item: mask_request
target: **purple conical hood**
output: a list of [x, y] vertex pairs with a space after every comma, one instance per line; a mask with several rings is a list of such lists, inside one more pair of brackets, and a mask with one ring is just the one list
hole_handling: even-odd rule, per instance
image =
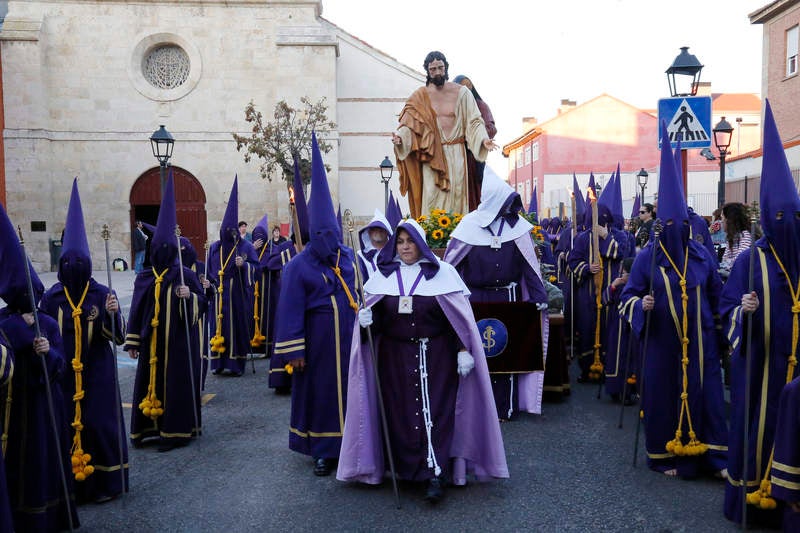
[[340, 241], [341, 226], [337, 221], [323, 160], [320, 152], [315, 133], [312, 133], [312, 161], [311, 196], [309, 202], [309, 240], [313, 250], [320, 259], [331, 264], [336, 263], [336, 253], [339, 247]]
[[37, 304], [44, 291], [44, 286], [25, 255], [15, 230], [1, 202], [0, 205], [0, 263], [4, 271], [4, 275], [0, 277], [0, 296], [11, 309], [21, 312], [28, 312], [32, 311], [25, 270], [27, 261], [35, 297]]
[[175, 232], [177, 224], [176, 207], [174, 191], [174, 181], [171, 169], [164, 188], [155, 231], [151, 240], [150, 252], [151, 264], [158, 272], [177, 264], [179, 251]]
[[402, 219], [402, 212], [397, 201], [394, 197], [392, 192], [390, 191], [389, 203], [386, 215], [387, 220], [392, 230], [399, 224]]
[[575, 201], [575, 213], [573, 213], [573, 218], [572, 222], [579, 228], [582, 224], [585, 212], [585, 203], [583, 194], [578, 184], [577, 179], [575, 174], [573, 174], [573, 193]]
[[266, 243], [269, 239], [268, 215], [265, 214], [258, 222], [254, 227], [252, 234], [253, 241], [260, 239]]
[[[669, 142], [662, 142], [659, 172], [658, 197], [658, 217], [662, 223], [661, 241], [677, 266], [682, 267], [684, 259], [684, 251], [689, 238], [689, 226], [688, 213], [682, 186], [675, 164], [675, 159]], [[662, 139], [669, 139], [666, 123], [661, 121]]]
[[763, 153], [760, 192], [761, 224], [765, 236], [775, 249], [792, 280], [797, 280], [800, 270], [800, 200], [777, 128], [771, 107], [767, 99], [765, 110], [763, 141]]
[[613, 187], [609, 186], [612, 190], [612, 194], [611, 198], [612, 204], [611, 210], [613, 222], [616, 229], [624, 229], [625, 219], [623, 211], [623, 205], [621, 187], [621, 176], [620, 165], [618, 164], [616, 172], [613, 178]]
[[598, 222], [600, 225], [607, 226], [613, 223], [614, 196], [615, 192], [614, 185], [614, 174], [613, 171], [605, 187], [601, 192], [598, 198]]
[[341, 204], [338, 204], [337, 212], [336, 216], [338, 232], [339, 234], [339, 241], [343, 243], [343, 230], [342, 219]]
[[58, 278], [61, 283], [68, 288], [72, 297], [79, 297], [78, 291], [82, 291], [91, 276], [92, 270], [91, 256], [85, 229], [85, 225], [81, 202], [78, 189], [77, 178], [74, 178], [73, 185], [65, 225], [61, 254], [58, 267]]
[[307, 203], [305, 198], [304, 187], [299, 167], [299, 162], [296, 158], [294, 162], [294, 174], [293, 185], [295, 208], [299, 228], [294, 228], [293, 232], [298, 232], [304, 244], [309, 241], [309, 220]]
[[683, 184], [683, 166], [682, 153], [681, 142], [679, 138], [676, 142], [676, 147], [673, 153], [676, 175], [680, 183]]
[[537, 188], [537, 183], [534, 178], [530, 201], [527, 212], [536, 214], [537, 220], [539, 217], [538, 207]]
[[634, 199], [632, 211], [630, 217], [631, 219], [635, 219], [638, 217], [640, 209], [641, 209], [641, 200], [639, 194], [640, 193], [636, 193], [635, 199]]
[[230, 193], [228, 203], [220, 227], [220, 239], [223, 246], [223, 251], [230, 251], [230, 246], [226, 249], [224, 243], [233, 244], [239, 236], [238, 229], [239, 216], [238, 211], [238, 173], [235, 177]]

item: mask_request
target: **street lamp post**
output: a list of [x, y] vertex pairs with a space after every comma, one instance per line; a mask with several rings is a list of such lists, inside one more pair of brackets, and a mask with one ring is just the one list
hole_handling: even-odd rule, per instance
[[[666, 71], [670, 91], [670, 95], [674, 98], [678, 97], [695, 96], [699, 87], [700, 75], [704, 65], [701, 64], [697, 57], [688, 52], [689, 47], [680, 47], [681, 52]], [[688, 161], [686, 149], [681, 149], [681, 169], [684, 193], [686, 198], [688, 198]]]
[[381, 181], [384, 184], [385, 194], [384, 215], [388, 211], [389, 191], [388, 185], [392, 175], [394, 167], [387, 155], [384, 159], [379, 165], [380, 169]]
[[159, 129], [154, 132], [150, 138], [151, 146], [154, 157], [156, 157], [160, 166], [160, 191], [163, 199], [163, 195], [166, 181], [166, 170], [173, 151], [174, 139], [172, 135], [165, 129], [164, 125], [160, 125]]
[[728, 149], [730, 145], [733, 131], [734, 128], [726, 120], [724, 115], [713, 129], [714, 141], [717, 148], [720, 154], [720, 174], [718, 188], [719, 207], [725, 204], [725, 161]]
[[649, 175], [647, 171], [642, 167], [640, 171], [636, 174], [638, 183], [641, 189], [641, 194], [640, 201], [642, 205], [645, 203], [644, 194], [645, 196], [645, 190], [647, 183]]

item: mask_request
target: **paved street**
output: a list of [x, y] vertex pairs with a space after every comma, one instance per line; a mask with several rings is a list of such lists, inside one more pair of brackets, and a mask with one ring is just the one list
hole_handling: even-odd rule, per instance
[[[422, 487], [400, 485], [402, 509], [395, 509], [390, 482], [378, 487], [356, 486], [312, 475], [311, 459], [288, 451], [289, 397], [276, 396], [266, 385], [268, 360], [256, 360], [256, 375], [249, 370], [241, 379], [209, 375], [205, 393], [214, 395], [203, 409], [204, 435], [187, 447], [160, 454], [153, 447], [131, 451], [131, 493], [110, 503], [80, 506], [81, 531], [267, 531], [271, 530], [382, 531], [737, 531], [722, 515], [723, 482], [710, 479], [683, 482], [647, 470], [641, 448], [638, 469], [631, 466], [636, 409], [627, 407], [624, 430], [617, 429], [618, 406], [596, 398], [597, 386], [574, 384], [572, 396], [563, 403], [545, 403], [543, 416], [524, 415], [502, 428], [511, 479], [447, 490], [446, 499], [436, 508], [421, 501]], [[128, 421], [135, 366], [119, 353], [120, 380]], [[114, 273], [114, 285], [127, 312], [133, 277], [132, 273]], [[55, 274], [43, 274], [46, 286], [55, 281]], [[105, 272], [98, 272], [97, 280], [106, 283]]]

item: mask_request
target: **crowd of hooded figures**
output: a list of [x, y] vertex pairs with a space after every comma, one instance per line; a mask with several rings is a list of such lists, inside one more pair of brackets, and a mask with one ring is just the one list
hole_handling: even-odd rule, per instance
[[[425, 230], [414, 218], [403, 218], [394, 199], [354, 236], [350, 218], [344, 231], [334, 208], [316, 138], [312, 138], [311, 196], [306, 205], [302, 180], [296, 168], [291, 239], [282, 238], [262, 217], [248, 240], [240, 232], [236, 178], [220, 227], [219, 240], [206, 247], [204, 261], [177, 229], [173, 178], [167, 178], [156, 225], [150, 227], [148, 264], [136, 276], [127, 321], [111, 286], [95, 281], [76, 178], [69, 205], [56, 284], [46, 291], [25, 255], [24, 241], [0, 205], [0, 261], [6, 274], [0, 282], [0, 367], [3, 459], [0, 463], [0, 531], [54, 531], [79, 527], [76, 503], [109, 501], [128, 491], [128, 448], [154, 445], [163, 452], [187, 445], [202, 432], [201, 392], [209, 375], [243, 376], [254, 351], [270, 356], [268, 386], [291, 397], [289, 449], [308, 456], [315, 475], [370, 484], [401, 480], [419, 483], [428, 502], [441, 501], [446, 486], [509, 477], [499, 424], [522, 412], [540, 413], [545, 372], [491, 373], [471, 304], [527, 302], [542, 333], [541, 353], [548, 353], [548, 337], [562, 334], [579, 372], [578, 382], [597, 384], [616, 403], [638, 406], [637, 449], [642, 428], [647, 465], [654, 471], [686, 479], [715, 475], [725, 483], [724, 515], [730, 520], [800, 531], [800, 391], [796, 372], [800, 327], [800, 200], [767, 102], [759, 210], [747, 232], [732, 207], [726, 217], [739, 219], [736, 251], [718, 255], [705, 220], [687, 208], [675, 153], [666, 143], [661, 152], [657, 205], [634, 203], [638, 229], [625, 228], [618, 169], [598, 198], [591, 177], [585, 201], [574, 177], [573, 220], [540, 220], [545, 242], [535, 241], [518, 192], [488, 170], [482, 179], [479, 204], [458, 223], [443, 254], [430, 248]], [[138, 362], [128, 432], [123, 417], [116, 362], [116, 345]], [[554, 284], [563, 291], [563, 329], [551, 328], [547, 309]], [[724, 402], [729, 383], [730, 414]]]

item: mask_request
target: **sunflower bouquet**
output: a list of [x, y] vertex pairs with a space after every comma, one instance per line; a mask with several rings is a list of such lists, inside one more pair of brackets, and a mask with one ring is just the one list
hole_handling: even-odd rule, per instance
[[538, 216], [535, 212], [528, 213], [520, 213], [523, 218], [524, 218], [534, 226], [530, 231], [532, 240], [536, 246], [542, 245], [545, 243], [545, 239], [542, 227], [538, 222]]
[[445, 248], [449, 240], [453, 230], [463, 217], [462, 213], [455, 213], [439, 209], [432, 209], [428, 215], [422, 215], [416, 219], [419, 224], [426, 232], [428, 246], [432, 248]]

